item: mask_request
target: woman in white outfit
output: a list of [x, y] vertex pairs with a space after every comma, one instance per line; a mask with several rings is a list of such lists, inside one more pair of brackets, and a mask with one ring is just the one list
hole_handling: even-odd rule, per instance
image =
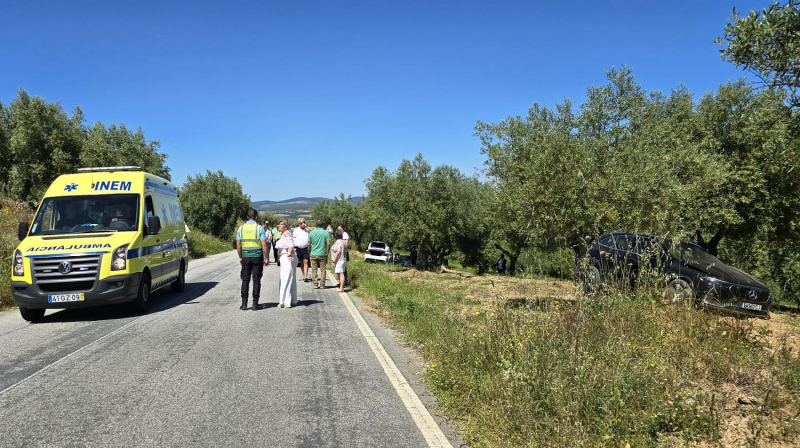
[[287, 220], [281, 220], [277, 226], [282, 235], [275, 244], [279, 252], [280, 277], [279, 292], [279, 307], [285, 308], [289, 308], [297, 304], [297, 287], [295, 273], [294, 252], [294, 242]]
[[345, 242], [342, 238], [344, 233], [341, 229], [337, 229], [335, 233], [336, 241], [331, 248], [331, 253], [332, 261], [334, 264], [334, 273], [339, 275], [339, 285], [338, 292], [344, 292], [346, 263], [347, 248]]

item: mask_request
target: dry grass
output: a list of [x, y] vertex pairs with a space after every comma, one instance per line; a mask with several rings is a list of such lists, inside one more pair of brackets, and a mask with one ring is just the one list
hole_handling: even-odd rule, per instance
[[425, 378], [452, 417], [464, 427], [468, 441], [475, 446], [529, 446], [552, 445], [581, 446], [681, 446], [693, 444], [712, 446], [796, 446], [800, 429], [800, 364], [798, 357], [798, 315], [774, 312], [772, 320], [744, 319], [685, 308], [661, 306], [647, 295], [610, 294], [589, 302], [579, 296], [571, 282], [487, 276], [465, 278], [455, 274], [440, 274], [351, 262], [356, 293], [389, 323], [404, 332], [430, 362]]

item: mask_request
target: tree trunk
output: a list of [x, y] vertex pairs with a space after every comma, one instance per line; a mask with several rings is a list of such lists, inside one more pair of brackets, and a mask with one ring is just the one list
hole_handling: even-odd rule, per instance
[[518, 258], [519, 254], [517, 253], [518, 254], [509, 256], [509, 262], [508, 275], [512, 277], [516, 276], [515, 275], [516, 269], [516, 265]]
[[427, 243], [424, 242], [420, 245], [417, 257], [416, 269], [422, 271], [427, 270], [427, 264], [428, 252]]
[[726, 230], [725, 228], [720, 228], [711, 239], [707, 242], [705, 242], [700, 229], [696, 230], [695, 235], [696, 243], [712, 255], [716, 256], [718, 252], [718, 246], [720, 242], [723, 237]]
[[718, 246], [720, 242], [724, 235], [726, 228], [720, 228], [708, 243], [706, 250], [712, 255], [716, 256], [718, 252]]

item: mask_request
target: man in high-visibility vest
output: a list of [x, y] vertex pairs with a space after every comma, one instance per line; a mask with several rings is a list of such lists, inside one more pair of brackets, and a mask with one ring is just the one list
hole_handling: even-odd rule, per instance
[[242, 283], [241, 290], [242, 304], [240, 310], [248, 309], [249, 284], [252, 276], [253, 284], [253, 305], [252, 310], [258, 310], [263, 267], [270, 263], [263, 258], [267, 250], [265, 233], [263, 227], [257, 223], [257, 211], [251, 208], [247, 213], [248, 221], [237, 230], [236, 239], [237, 252], [240, 258]]

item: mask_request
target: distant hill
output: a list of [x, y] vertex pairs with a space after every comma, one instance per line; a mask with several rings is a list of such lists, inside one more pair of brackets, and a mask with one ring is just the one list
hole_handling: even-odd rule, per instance
[[[298, 197], [279, 201], [264, 200], [253, 202], [253, 207], [257, 210], [277, 215], [289, 219], [296, 219], [301, 216], [309, 217], [314, 205], [323, 200], [334, 200], [330, 198], [315, 197], [311, 198], [303, 197]], [[353, 202], [358, 202], [363, 198], [360, 196], [351, 198]]]

